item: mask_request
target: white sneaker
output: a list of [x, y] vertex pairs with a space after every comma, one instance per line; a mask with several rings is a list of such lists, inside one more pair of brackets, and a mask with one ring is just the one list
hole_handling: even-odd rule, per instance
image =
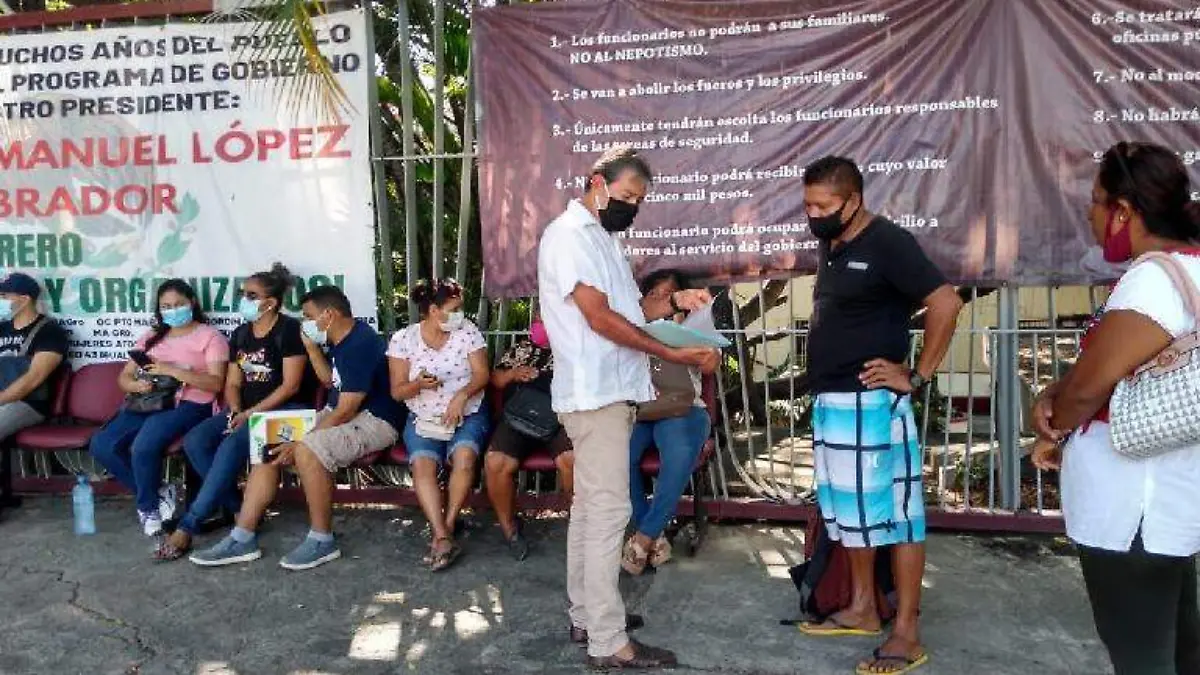
[[176, 486], [173, 484], [168, 484], [160, 488], [159, 493], [160, 498], [159, 507], [159, 514], [160, 521], [169, 521], [173, 520], [176, 514], [178, 502], [178, 495]]
[[140, 512], [139, 510], [138, 514], [144, 535], [148, 537], [157, 537], [163, 533], [163, 521], [159, 514]]

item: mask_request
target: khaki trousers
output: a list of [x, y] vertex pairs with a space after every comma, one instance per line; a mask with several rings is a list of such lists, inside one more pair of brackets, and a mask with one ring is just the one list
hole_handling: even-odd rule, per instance
[[574, 447], [574, 495], [570, 516], [567, 547], [569, 614], [573, 626], [588, 630], [588, 654], [594, 657], [609, 657], [624, 648], [629, 641], [625, 631], [625, 607], [619, 588], [620, 559], [623, 537], [631, 515], [629, 487], [630, 455], [630, 440], [636, 412], [630, 404], [619, 403], [598, 410], [564, 414], [559, 417]]

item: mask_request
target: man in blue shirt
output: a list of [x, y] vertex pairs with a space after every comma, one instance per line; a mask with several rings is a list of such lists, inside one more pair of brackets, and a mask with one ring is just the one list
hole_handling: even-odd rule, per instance
[[310, 531], [302, 543], [280, 561], [283, 568], [293, 570], [310, 569], [341, 557], [332, 532], [332, 501], [335, 472], [372, 453], [391, 447], [398, 439], [401, 416], [399, 405], [391, 396], [385, 341], [369, 326], [355, 319], [349, 302], [340, 289], [332, 286], [316, 287], [301, 299], [305, 320], [302, 326], [303, 338], [312, 366], [322, 384], [331, 390], [327, 407], [318, 415], [317, 425], [298, 442], [285, 444], [272, 451], [274, 459], [253, 467], [235, 529], [212, 549], [194, 554], [190, 561], [201, 566], [220, 566], [254, 560], [262, 556], [254, 531], [275, 496], [283, 467], [294, 465], [304, 491], [310, 515]]

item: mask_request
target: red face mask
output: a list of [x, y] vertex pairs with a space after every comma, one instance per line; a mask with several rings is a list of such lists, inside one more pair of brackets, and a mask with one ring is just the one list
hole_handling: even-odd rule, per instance
[[1113, 229], [1116, 222], [1116, 212], [1112, 211], [1109, 215], [1105, 228], [1105, 236], [1103, 244], [1104, 259], [1110, 263], [1118, 263], [1127, 262], [1133, 257], [1131, 235], [1131, 228], [1127, 222], [1121, 231], [1114, 234]]

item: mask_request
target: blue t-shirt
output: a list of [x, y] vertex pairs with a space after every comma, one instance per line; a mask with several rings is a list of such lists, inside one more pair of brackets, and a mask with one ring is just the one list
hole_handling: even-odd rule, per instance
[[366, 397], [359, 411], [369, 412], [399, 430], [402, 417], [399, 405], [391, 396], [388, 361], [386, 355], [386, 344], [382, 337], [366, 324], [357, 320], [354, 326], [344, 339], [330, 348], [329, 353], [331, 363], [333, 389], [330, 393], [329, 405], [332, 409], [337, 406], [340, 393], [363, 393]]

